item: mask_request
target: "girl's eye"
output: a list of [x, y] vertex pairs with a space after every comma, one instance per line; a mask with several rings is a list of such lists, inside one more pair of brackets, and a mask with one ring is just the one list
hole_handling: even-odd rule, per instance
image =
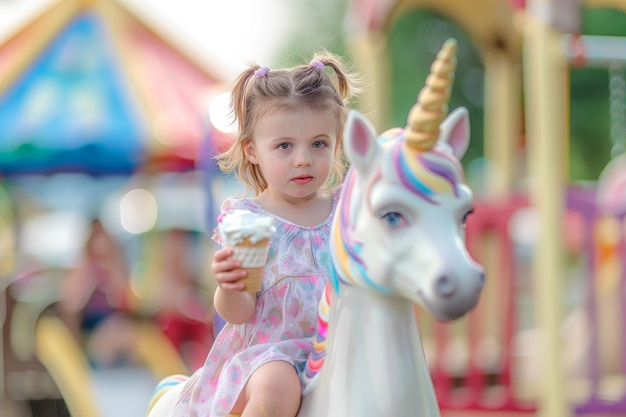
[[288, 149], [290, 145], [288, 144], [290, 143], [282, 143], [277, 146], [278, 149], [282, 149], [284, 150]]
[[322, 148], [326, 146], [326, 142], [322, 141], [315, 141], [312, 146], [317, 149]]
[[392, 227], [397, 227], [402, 226], [406, 224], [406, 220], [404, 218], [400, 213], [396, 212], [389, 212], [385, 214], [382, 217], [387, 224], [388, 225]]

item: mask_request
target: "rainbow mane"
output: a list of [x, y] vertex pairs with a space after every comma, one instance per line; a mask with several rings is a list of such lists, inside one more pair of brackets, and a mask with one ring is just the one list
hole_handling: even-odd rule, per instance
[[326, 356], [327, 336], [328, 322], [330, 306], [330, 299], [332, 290], [331, 285], [327, 283], [324, 293], [320, 301], [318, 311], [318, 325], [316, 335], [313, 344], [313, 349], [309, 355], [302, 378], [303, 386], [303, 394], [307, 394], [314, 390], [316, 378], [323, 366]]

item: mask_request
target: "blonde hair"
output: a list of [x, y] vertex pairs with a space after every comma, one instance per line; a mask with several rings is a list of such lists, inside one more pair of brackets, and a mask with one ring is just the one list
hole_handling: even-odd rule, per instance
[[[237, 132], [234, 142], [227, 150], [215, 157], [219, 168], [226, 173], [234, 172], [239, 179], [258, 195], [267, 188], [267, 182], [258, 165], [250, 163], [244, 154], [244, 145], [253, 139], [253, 134], [259, 120], [270, 111], [283, 108], [291, 108], [303, 105], [315, 110], [332, 112], [338, 121], [337, 140], [334, 159], [329, 177], [322, 189], [330, 192], [342, 183], [347, 164], [343, 154], [342, 138], [346, 117], [349, 111], [348, 103], [356, 95], [358, 78], [356, 74], [348, 71], [346, 63], [338, 56], [326, 51], [315, 53], [310, 65], [300, 65], [285, 69], [270, 69], [253, 64], [239, 75], [235, 81], [231, 95], [231, 110], [237, 122]], [[335, 76], [331, 76], [325, 69], [331, 69]]]

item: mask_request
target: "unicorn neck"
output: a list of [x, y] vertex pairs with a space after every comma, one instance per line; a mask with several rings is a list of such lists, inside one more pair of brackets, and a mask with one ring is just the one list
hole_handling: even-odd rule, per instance
[[[331, 304], [331, 316], [337, 324], [334, 329], [338, 334], [331, 335], [336, 340], [344, 337], [363, 342], [368, 346], [384, 346], [385, 351], [380, 353], [385, 356], [393, 352], [404, 352], [413, 357], [423, 357], [423, 350], [414, 314], [413, 303], [405, 298], [386, 295], [370, 289], [364, 289], [356, 286], [342, 285], [340, 289], [340, 297], [336, 297]], [[351, 350], [351, 346], [336, 343], [335, 349], [342, 349]], [[333, 340], [330, 336], [328, 340]]]
[[[342, 285], [340, 289], [341, 295], [332, 299], [330, 316], [332, 325], [328, 328], [328, 342], [326, 364], [333, 376], [333, 380], [352, 386], [358, 383], [359, 387], [354, 390], [363, 394], [360, 398], [368, 398], [369, 407], [373, 406], [386, 411], [380, 415], [415, 415], [415, 410], [422, 410], [419, 415], [425, 417], [437, 417], [439, 413], [416, 322], [412, 303], [404, 298], [390, 296], [374, 291], [353, 286]], [[356, 349], [355, 343], [363, 346]], [[408, 409], [399, 409], [408, 405]]]

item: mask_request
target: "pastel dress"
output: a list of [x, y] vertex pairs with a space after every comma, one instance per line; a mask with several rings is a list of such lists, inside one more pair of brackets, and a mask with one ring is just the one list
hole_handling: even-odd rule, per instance
[[[203, 366], [186, 381], [173, 413], [173, 417], [222, 417], [228, 414], [249, 378], [258, 367], [271, 361], [284, 361], [293, 365], [300, 375], [303, 371], [317, 326], [319, 300], [329, 276], [329, 240], [332, 218], [339, 192], [333, 194], [333, 208], [329, 217], [317, 226], [304, 226], [295, 224], [266, 211], [251, 199], [243, 198], [228, 198], [221, 207], [222, 213], [234, 209], [244, 209], [271, 216], [274, 220], [277, 231], [272, 239], [261, 290], [258, 294], [255, 313], [249, 322], [242, 324], [227, 323], [216, 338]], [[214, 240], [221, 244], [220, 240], [214, 234]]]

